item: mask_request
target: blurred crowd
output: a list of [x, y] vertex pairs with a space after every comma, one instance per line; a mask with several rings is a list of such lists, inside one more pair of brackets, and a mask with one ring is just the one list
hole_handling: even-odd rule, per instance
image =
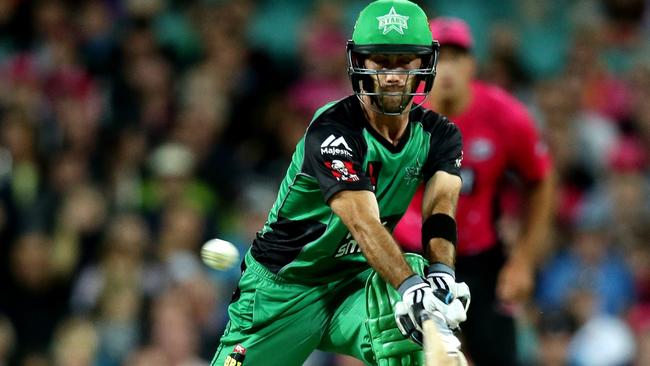
[[[289, 0], [0, 0], [0, 364], [33, 366], [208, 365], [227, 320], [225, 309], [239, 274], [237, 267], [224, 273], [206, 268], [197, 256], [202, 242], [213, 237], [226, 238], [245, 250], [263, 224], [294, 147], [318, 106], [351, 93], [346, 71], [345, 44], [359, 10], [367, 3], [360, 0], [293, 1]], [[530, 108], [552, 153], [559, 179], [552, 248], [539, 275], [534, 301], [517, 309], [523, 365], [650, 365], [650, 2], [643, 0], [440, 0], [419, 2], [430, 16], [453, 15], [465, 19], [472, 26], [482, 78], [508, 89]], [[517, 196], [504, 197], [501, 230], [506, 239], [517, 235]], [[342, 365], [349, 361], [320, 353], [308, 361], [312, 365]]]

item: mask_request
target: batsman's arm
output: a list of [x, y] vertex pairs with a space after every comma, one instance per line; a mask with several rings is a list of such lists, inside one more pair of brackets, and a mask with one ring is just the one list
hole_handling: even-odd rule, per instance
[[[438, 215], [448, 221], [440, 220], [436, 220], [433, 233], [434, 237], [427, 240], [423, 240], [423, 249], [431, 263], [439, 262], [447, 265], [453, 269], [455, 264], [455, 244], [440, 234], [448, 231], [455, 236], [456, 232], [455, 222], [451, 223], [455, 216], [458, 199], [460, 193], [462, 182], [459, 176], [442, 171], [437, 171], [427, 183], [424, 194], [422, 211], [424, 223], [434, 215]], [[422, 237], [427, 237], [426, 232]], [[445, 214], [448, 218], [441, 216]]]
[[397, 289], [404, 280], [414, 274], [404, 259], [401, 250], [389, 232], [382, 224], [380, 220], [379, 209], [375, 196], [372, 192], [365, 190], [345, 190], [337, 193], [330, 199], [329, 204], [334, 213], [338, 215], [358, 243], [369, 264], [376, 270], [383, 279]]

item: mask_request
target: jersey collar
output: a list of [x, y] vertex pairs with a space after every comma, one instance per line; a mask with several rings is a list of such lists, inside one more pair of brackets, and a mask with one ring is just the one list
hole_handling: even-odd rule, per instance
[[411, 126], [413, 118], [413, 113], [419, 110], [421, 108], [417, 108], [409, 113], [409, 121], [404, 132], [404, 135], [397, 145], [394, 145], [384, 137], [370, 124], [362, 110], [361, 103], [357, 98], [354, 98], [353, 105], [353, 109], [356, 116], [359, 120], [363, 121], [363, 125], [373, 138], [383, 145], [386, 149], [392, 153], [398, 153], [402, 151], [410, 139], [411, 131]]

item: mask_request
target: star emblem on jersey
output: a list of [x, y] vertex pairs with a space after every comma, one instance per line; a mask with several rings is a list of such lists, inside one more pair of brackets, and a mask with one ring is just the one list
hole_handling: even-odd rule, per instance
[[404, 33], [403, 29], [408, 29], [408, 22], [409, 16], [398, 15], [394, 7], [391, 7], [389, 13], [385, 15], [377, 17], [378, 23], [378, 29], [383, 29], [383, 34], [386, 34], [393, 30], [403, 35]]
[[408, 167], [405, 168], [405, 173], [404, 180], [406, 180], [406, 184], [409, 185], [416, 183], [422, 178], [421, 166], [418, 160], [414, 166]]

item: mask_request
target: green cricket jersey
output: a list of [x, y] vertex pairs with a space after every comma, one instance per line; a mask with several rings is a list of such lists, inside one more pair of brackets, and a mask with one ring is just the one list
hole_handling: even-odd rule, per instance
[[405, 212], [419, 184], [428, 180], [437, 170], [459, 175], [462, 145], [460, 132], [455, 125], [439, 114], [418, 107], [409, 113], [409, 123], [404, 136], [395, 147], [371, 127], [364, 115], [357, 97], [351, 96], [336, 102], [329, 103], [317, 111], [304, 136], [298, 144], [274, 205], [264, 227], [258, 234], [251, 248], [252, 256], [271, 271], [287, 281], [306, 284], [322, 284], [344, 278], [369, 268], [359, 246], [340, 219], [328, 206], [328, 201], [335, 193], [345, 190], [371, 190], [377, 198], [382, 223], [391, 231]]

